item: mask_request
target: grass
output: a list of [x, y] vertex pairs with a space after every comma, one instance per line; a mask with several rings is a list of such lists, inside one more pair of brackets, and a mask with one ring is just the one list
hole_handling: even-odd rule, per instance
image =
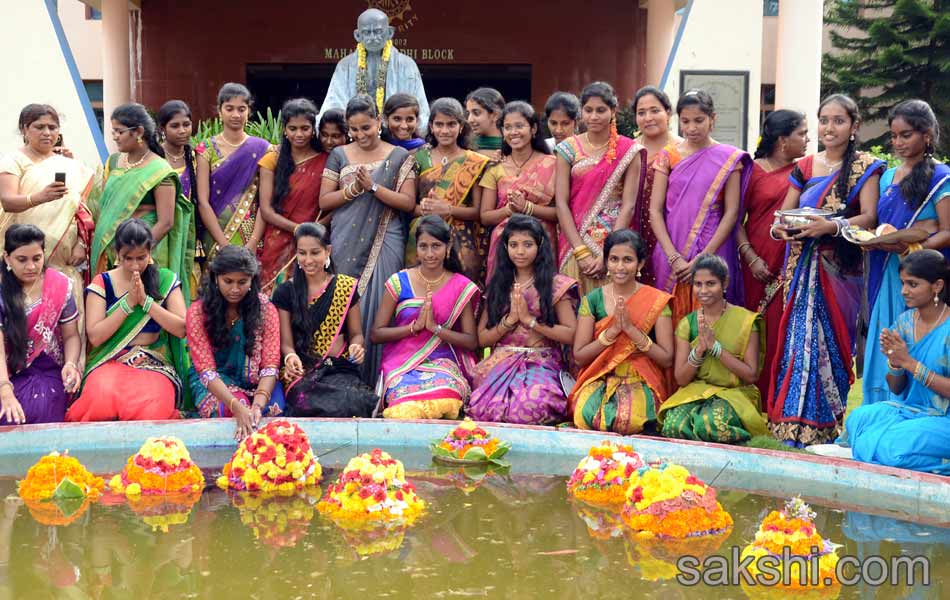
[[769, 435], [761, 435], [754, 437], [744, 444], [746, 447], [770, 450], [783, 451], [792, 453], [809, 454], [805, 449], [793, 448], [777, 440], [773, 437]]

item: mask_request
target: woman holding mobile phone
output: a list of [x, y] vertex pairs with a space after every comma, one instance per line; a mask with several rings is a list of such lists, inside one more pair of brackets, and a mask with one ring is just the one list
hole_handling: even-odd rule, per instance
[[[88, 255], [94, 226], [86, 201], [94, 182], [94, 172], [78, 160], [71, 158], [71, 154], [61, 146], [60, 121], [57, 111], [51, 106], [43, 104], [29, 104], [20, 111], [19, 128], [25, 145], [0, 160], [0, 205], [4, 211], [0, 219], [0, 238], [13, 224], [32, 224], [45, 233], [45, 264], [67, 275], [73, 282], [72, 288], [75, 302], [82, 303], [82, 291], [86, 283], [84, 276], [88, 276]], [[84, 331], [80, 316], [79, 331]]]

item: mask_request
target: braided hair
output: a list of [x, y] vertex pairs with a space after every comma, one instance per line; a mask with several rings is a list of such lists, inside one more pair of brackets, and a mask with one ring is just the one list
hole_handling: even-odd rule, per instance
[[933, 111], [929, 104], [922, 100], [914, 99], [901, 102], [892, 109], [888, 116], [888, 126], [896, 119], [900, 118], [916, 131], [930, 136], [930, 141], [925, 149], [923, 159], [914, 165], [910, 173], [902, 179], [899, 185], [903, 196], [908, 204], [915, 209], [919, 207], [929, 194], [931, 180], [933, 176], [936, 164], [933, 155], [936, 147], [939, 143], [939, 128], [937, 120]]

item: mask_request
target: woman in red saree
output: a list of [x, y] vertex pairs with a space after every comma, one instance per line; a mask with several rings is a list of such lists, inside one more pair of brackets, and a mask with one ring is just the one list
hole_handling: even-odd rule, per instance
[[262, 293], [268, 294], [284, 279], [294, 258], [294, 230], [299, 224], [316, 220], [318, 215], [318, 197], [327, 155], [322, 149], [316, 124], [317, 110], [310, 100], [300, 98], [288, 100], [283, 106], [280, 114], [285, 133], [279, 151], [270, 151], [259, 161], [260, 173], [260, 213], [266, 224], [263, 236], [263, 246], [257, 255], [261, 264]]
[[[635, 140], [647, 150], [644, 189], [638, 200], [631, 225], [632, 229], [639, 232], [645, 243], [648, 257], [652, 257], [653, 251], [656, 244], [656, 237], [650, 224], [650, 204], [657, 161], [663, 151], [667, 152], [673, 165], [680, 159], [674, 148], [684, 140], [670, 130], [669, 124], [672, 113], [672, 105], [667, 95], [661, 90], [651, 85], [639, 89], [632, 104], [639, 134]], [[641, 281], [649, 285], [656, 284], [651, 260], [647, 260], [641, 271]]]
[[795, 111], [782, 109], [770, 113], [763, 124], [762, 133], [752, 167], [752, 173], [745, 197], [745, 220], [736, 233], [743, 278], [746, 309], [763, 314], [766, 339], [765, 361], [757, 384], [762, 398], [768, 398], [770, 377], [778, 342], [781, 317], [784, 305], [782, 269], [785, 261], [786, 246], [784, 242], [773, 239], [769, 234], [775, 211], [780, 210], [790, 185], [789, 176], [797, 160], [804, 155], [808, 141], [806, 115]]
[[[730, 272], [739, 273], [735, 236], [742, 198], [751, 174], [751, 157], [744, 151], [711, 138], [716, 116], [712, 99], [705, 91], [689, 91], [680, 98], [676, 107], [682, 130], [686, 138], [675, 150], [682, 158], [676, 163], [670, 153], [663, 151], [657, 161], [650, 209], [651, 225], [658, 242], [653, 253], [653, 266], [657, 288], [673, 294], [673, 321], [677, 322], [696, 308], [689, 279], [692, 265], [701, 253], [717, 254], [725, 260]], [[738, 277], [731, 279], [726, 298], [734, 304], [742, 304], [742, 279]]]
[[429, 215], [420, 219], [417, 230], [416, 248], [420, 266], [395, 273], [387, 282], [372, 331], [372, 342], [386, 345], [383, 355], [380, 390], [386, 418], [408, 419], [423, 418], [457, 418], [461, 407], [472, 391], [467, 377], [474, 365], [473, 352], [477, 345], [476, 329], [473, 306], [478, 303], [479, 289], [461, 273], [461, 265], [451, 242], [450, 228], [439, 216]]
[[529, 104], [519, 101], [507, 104], [502, 114], [502, 128], [503, 134], [502, 161], [487, 170], [480, 183], [482, 189], [481, 220], [486, 227], [493, 227], [488, 251], [487, 270], [489, 280], [495, 267], [498, 244], [504, 229], [512, 215], [518, 213], [536, 217], [544, 225], [553, 248], [557, 238], [557, 212], [553, 204], [556, 158], [551, 155], [541, 134], [539, 116]]
[[641, 197], [646, 150], [633, 140], [617, 134], [615, 117], [618, 104], [613, 88], [605, 82], [594, 82], [583, 89], [581, 101], [587, 132], [570, 138], [558, 145], [555, 152], [558, 157], [556, 169], [555, 196], [560, 233], [558, 241], [558, 263], [560, 272], [578, 281], [583, 295], [602, 284], [604, 271], [603, 244], [609, 233], [630, 227], [637, 199]]

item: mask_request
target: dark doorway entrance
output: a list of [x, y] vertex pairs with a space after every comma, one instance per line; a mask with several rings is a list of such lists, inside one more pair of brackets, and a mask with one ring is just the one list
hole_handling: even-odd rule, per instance
[[[429, 102], [440, 97], [454, 97], [461, 102], [469, 92], [478, 87], [486, 86], [498, 89], [507, 100], [531, 100], [531, 65], [494, 65], [422, 64], [420, 68]], [[295, 97], [306, 97], [312, 99], [319, 107], [325, 97], [335, 66], [331, 64], [249, 64], [246, 68], [248, 86], [255, 97], [255, 110], [265, 114], [268, 107], [276, 114], [287, 99]]]

